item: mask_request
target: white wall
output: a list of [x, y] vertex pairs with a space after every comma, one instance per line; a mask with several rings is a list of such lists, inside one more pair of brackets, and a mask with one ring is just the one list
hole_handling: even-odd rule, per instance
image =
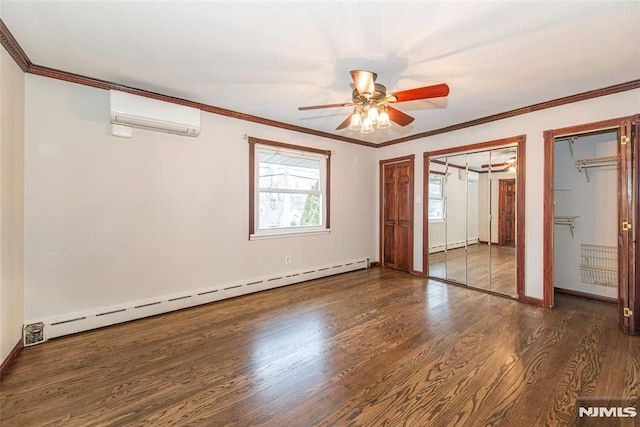
[[[582, 282], [580, 269], [581, 259], [581, 244], [612, 246], [617, 254], [618, 219], [617, 170], [615, 166], [588, 169], [590, 183], [587, 182], [584, 171], [578, 172], [574, 161], [578, 159], [617, 155], [617, 133], [611, 133], [579, 137], [573, 145], [573, 158], [571, 157], [567, 142], [556, 142], [554, 170], [555, 200], [555, 214], [565, 216], [577, 216], [573, 238], [567, 225], [555, 225], [554, 242], [554, 286], [561, 288], [614, 298], [617, 298], [617, 287], [608, 287]], [[607, 275], [596, 279], [607, 279]]]
[[23, 267], [23, 231], [24, 183], [23, 179], [24, 169], [24, 93], [25, 84], [23, 72], [4, 49], [0, 49], [0, 363], [4, 361], [14, 347], [21, 341], [23, 318], [24, 286]]
[[[44, 318], [119, 304], [339, 261], [365, 257], [377, 258], [378, 251], [374, 237], [377, 186], [371, 185], [377, 167], [375, 150], [369, 148], [214, 115], [203, 112], [201, 136], [193, 138], [135, 130], [132, 140], [109, 135], [109, 97], [107, 91], [27, 74], [26, 78], [25, 263], [25, 317], [27, 323]], [[248, 145], [245, 135], [311, 147], [335, 150], [331, 160], [331, 233], [327, 235], [248, 241]], [[284, 265], [284, 255], [291, 255], [291, 265]]]
[[489, 178], [489, 173], [479, 174], [478, 189], [479, 198], [478, 207], [478, 232], [479, 240], [483, 242], [489, 242], [490, 235], [489, 228], [489, 213], [490, 207]]
[[467, 236], [469, 243], [477, 243], [479, 239], [479, 228], [478, 224], [479, 212], [479, 178], [478, 173], [470, 171], [469, 174], [469, 179], [467, 183], [467, 189], [468, 193], [467, 196], [468, 200], [467, 207], [468, 211], [467, 216]]
[[[640, 89], [619, 93], [543, 110], [489, 123], [386, 147], [377, 150], [377, 158], [381, 159], [416, 154], [415, 194], [421, 196], [423, 188], [423, 170], [422, 154], [425, 152], [510, 137], [522, 134], [526, 135], [526, 218], [525, 233], [526, 243], [525, 266], [525, 295], [536, 298], [543, 298], [543, 184], [544, 154], [543, 131], [563, 127], [640, 113]], [[422, 203], [415, 203], [414, 270], [422, 271]]]
[[[542, 268], [543, 130], [634, 114], [640, 111], [640, 90], [615, 94], [374, 150], [368, 148], [204, 113], [201, 137], [194, 139], [137, 130], [133, 139], [118, 139], [108, 133], [108, 92], [28, 74], [26, 79], [25, 119], [25, 314], [26, 322], [63, 314], [119, 304], [268, 274], [366, 256], [379, 260], [379, 175], [377, 160], [412, 154], [416, 155], [415, 195], [422, 196], [422, 152], [525, 134], [527, 138], [526, 255], [526, 296], [542, 298]], [[330, 235], [248, 242], [248, 147], [243, 134], [290, 143], [335, 150], [332, 160], [332, 231]], [[422, 270], [422, 203], [415, 203], [414, 269]], [[284, 266], [284, 255], [292, 255], [292, 265]]]

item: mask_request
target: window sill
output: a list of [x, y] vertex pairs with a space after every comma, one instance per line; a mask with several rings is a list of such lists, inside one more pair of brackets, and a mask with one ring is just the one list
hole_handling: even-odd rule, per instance
[[329, 229], [324, 229], [320, 230], [306, 231], [284, 232], [274, 232], [257, 234], [253, 234], [249, 236], [249, 241], [281, 238], [296, 237], [304, 236], [323, 235], [328, 234], [332, 231]]

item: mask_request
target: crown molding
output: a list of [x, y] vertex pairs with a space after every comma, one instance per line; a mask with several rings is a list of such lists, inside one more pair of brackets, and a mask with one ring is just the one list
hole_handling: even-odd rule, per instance
[[377, 144], [377, 148], [401, 143], [471, 127], [537, 111], [604, 96], [640, 88], [640, 79], [636, 79], [631, 81], [606, 87], [564, 97], [500, 113], [445, 127], [421, 133]]
[[206, 104], [169, 96], [159, 93], [144, 90], [112, 82], [85, 76], [34, 64], [29, 59], [1, 18], [0, 21], [0, 42], [11, 56], [23, 72], [106, 90], [120, 90], [133, 94], [196, 108], [203, 111], [236, 119], [297, 132], [370, 147], [376, 147], [376, 144], [312, 129], [234, 111]]
[[376, 144], [368, 142], [294, 125], [234, 111], [206, 104], [144, 90], [116, 83], [71, 73], [37, 65], [32, 65], [27, 71], [28, 73], [69, 82], [106, 90], [110, 89], [124, 91], [136, 95], [196, 108], [203, 111], [236, 119], [297, 132], [370, 147], [376, 147]]
[[4, 23], [2, 19], [0, 19], [0, 42], [5, 49], [11, 56], [23, 72], [27, 72], [33, 65], [14, 37]]
[[0, 18], [0, 42], [23, 72], [106, 90], [121, 90], [129, 93], [196, 108], [214, 114], [268, 126], [373, 148], [379, 148], [450, 132], [541, 110], [608, 95], [640, 88], [640, 78], [631, 81], [560, 98], [452, 125], [384, 142], [378, 144], [277, 121], [201, 103], [144, 90], [120, 84], [33, 64], [18, 43], [2, 20]]

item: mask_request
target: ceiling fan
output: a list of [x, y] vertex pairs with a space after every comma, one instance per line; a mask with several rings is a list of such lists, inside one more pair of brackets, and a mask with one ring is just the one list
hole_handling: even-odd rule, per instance
[[503, 162], [497, 163], [481, 164], [481, 168], [485, 169], [488, 168], [496, 172], [500, 171], [507, 172], [515, 172], [517, 164], [517, 160], [516, 156], [511, 156]]
[[369, 133], [374, 132], [374, 124], [378, 128], [387, 128], [391, 126], [391, 120], [403, 127], [409, 124], [415, 119], [388, 104], [448, 96], [449, 88], [447, 84], [440, 84], [401, 91], [387, 94], [385, 86], [376, 82], [377, 74], [369, 71], [359, 70], [352, 70], [350, 73], [355, 86], [352, 95], [352, 101], [343, 103], [298, 107], [299, 111], [318, 109], [354, 106], [354, 110], [335, 130], [339, 130], [348, 127], [352, 130], [358, 130], [362, 133]]

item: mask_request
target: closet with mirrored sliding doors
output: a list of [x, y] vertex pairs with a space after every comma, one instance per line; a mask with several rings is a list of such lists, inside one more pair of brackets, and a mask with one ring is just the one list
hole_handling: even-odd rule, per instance
[[500, 140], [424, 153], [424, 247], [423, 252], [425, 269], [429, 278], [523, 300], [524, 256], [524, 194], [525, 136], [521, 136]]

